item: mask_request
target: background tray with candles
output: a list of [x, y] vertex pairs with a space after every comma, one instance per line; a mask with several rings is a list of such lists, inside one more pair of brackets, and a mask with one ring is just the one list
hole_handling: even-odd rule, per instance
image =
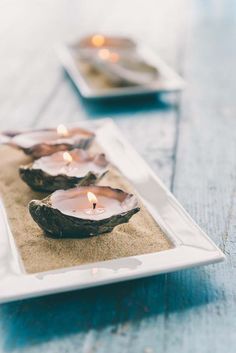
[[76, 85], [82, 95], [86, 98], [101, 98], [130, 95], [134, 95], [168, 91], [176, 91], [181, 90], [184, 86], [184, 80], [154, 53], [150, 50], [128, 38], [122, 37], [112, 37], [96, 34], [81, 39], [73, 43], [58, 46], [58, 53], [62, 64]]
[[223, 260], [224, 255], [199, 228], [140, 157], [127, 142], [112, 121], [108, 119], [100, 122], [84, 122], [77, 126], [61, 126], [57, 129], [49, 129], [20, 132], [8, 132], [1, 135], [0, 155], [2, 166], [0, 173], [0, 186], [3, 202], [0, 200], [0, 238], [1, 250], [0, 263], [3, 270], [0, 274], [0, 302], [108, 283], [140, 277]]

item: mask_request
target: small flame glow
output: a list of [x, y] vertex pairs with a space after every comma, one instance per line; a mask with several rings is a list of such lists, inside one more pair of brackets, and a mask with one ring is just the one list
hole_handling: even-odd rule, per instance
[[115, 52], [111, 52], [110, 50], [106, 49], [100, 49], [98, 53], [99, 58], [105, 61], [105, 60], [109, 60], [110, 62], [114, 63], [118, 62], [120, 58], [118, 54]]
[[85, 213], [91, 215], [98, 215], [106, 211], [104, 207], [97, 207], [97, 202], [98, 202], [97, 198], [94, 193], [91, 192], [87, 192], [87, 196], [89, 201], [92, 205], [92, 207], [84, 210]]
[[64, 137], [68, 136], [68, 130], [63, 124], [59, 124], [61, 125], [58, 125], [57, 130], [57, 134], [62, 137]]
[[91, 192], [87, 192], [87, 196], [90, 203], [95, 204], [97, 203], [97, 199], [95, 195]]
[[107, 49], [100, 49], [98, 53], [98, 56], [103, 60], [108, 60], [110, 57], [110, 51]]
[[70, 153], [68, 152], [64, 152], [63, 154], [63, 158], [65, 162], [70, 163], [71, 163], [73, 159]]
[[98, 35], [94, 35], [91, 39], [92, 44], [96, 47], [102, 47], [104, 45], [105, 41], [105, 40], [104, 36], [97, 34]]
[[112, 52], [110, 55], [110, 58], [109, 58], [111, 62], [115, 63], [119, 61], [120, 57], [119, 56], [116, 52]]

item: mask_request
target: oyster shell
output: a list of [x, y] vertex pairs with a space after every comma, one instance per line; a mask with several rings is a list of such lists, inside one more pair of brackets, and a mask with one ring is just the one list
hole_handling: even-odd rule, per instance
[[[17, 135], [21, 135], [19, 134], [25, 133], [32, 132], [32, 129], [26, 129], [22, 130], [4, 130], [2, 133], [2, 135], [9, 136], [7, 137], [12, 138], [16, 136]], [[43, 128], [39, 130], [41, 131], [45, 131], [50, 130], [52, 129], [45, 129], [47, 128], [43, 129]]]
[[138, 52], [134, 51], [121, 50], [114, 52], [107, 50], [106, 53], [106, 59], [99, 56], [99, 51], [97, 56], [90, 52], [85, 53], [81, 53], [81, 58], [91, 65], [89, 66], [96, 68], [96, 70], [102, 73], [110, 82], [118, 84], [133, 85], [145, 85], [151, 82], [157, 78], [158, 74], [158, 70], [151, 64], [147, 62], [142, 58]]
[[99, 34], [93, 34], [95, 35], [88, 36], [81, 39], [77, 42], [71, 45], [74, 49], [86, 49], [90, 48], [91, 49], [104, 48], [129, 49], [133, 49], [136, 47], [136, 43], [131, 39], [126, 37], [116, 36], [107, 36]]
[[[114, 227], [120, 224], [128, 222], [131, 217], [140, 210], [137, 199], [134, 195], [125, 192], [119, 189], [115, 189], [105, 186], [93, 186], [91, 187], [79, 187], [67, 190], [59, 190], [42, 200], [32, 200], [29, 204], [29, 210], [32, 217], [37, 224], [45, 231], [48, 236], [56, 238], [84, 238], [94, 236], [112, 231]], [[86, 212], [87, 203], [85, 199], [88, 192], [93, 192], [98, 198], [105, 208], [105, 212], [94, 215]], [[77, 207], [77, 210], [73, 209]]]
[[25, 154], [30, 155], [34, 158], [39, 158], [43, 156], [49, 155], [59, 151], [72, 150], [70, 149], [78, 148], [87, 149], [91, 144], [95, 136], [96, 135], [92, 132], [81, 128], [75, 127], [68, 130], [68, 135], [63, 136], [58, 135], [56, 129], [46, 129], [30, 131], [15, 134], [9, 141], [8, 144], [12, 146], [23, 150]]
[[75, 149], [70, 152], [69, 156], [71, 156], [72, 160], [71, 164], [67, 165], [63, 158], [63, 152], [57, 152], [49, 156], [42, 157], [34, 162], [19, 168], [19, 172], [22, 179], [25, 182], [33, 189], [37, 191], [42, 191], [51, 192], [60, 189], [68, 189], [76, 186], [83, 186], [95, 184], [108, 172], [107, 166], [109, 165], [104, 154], [97, 154], [92, 156], [86, 151], [79, 149]]

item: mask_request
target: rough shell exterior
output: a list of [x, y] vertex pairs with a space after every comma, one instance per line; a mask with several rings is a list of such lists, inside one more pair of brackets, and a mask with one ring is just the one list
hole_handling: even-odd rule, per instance
[[24, 132], [14, 131], [9, 131], [2, 133], [9, 138], [8, 145], [23, 150], [25, 154], [29, 155], [35, 159], [52, 154], [59, 151], [64, 151], [71, 150], [77, 148], [84, 149], [88, 149], [95, 137], [95, 135], [93, 132], [83, 129], [74, 127], [74, 128], [69, 130], [73, 133], [71, 136], [67, 137], [65, 141], [56, 142], [52, 144], [47, 142], [43, 143], [39, 143], [35, 144], [30, 147], [25, 147], [14, 138], [25, 133], [41, 131], [50, 131], [56, 129], [51, 129], [29, 130]]
[[88, 138], [82, 138], [71, 144], [66, 143], [50, 144], [44, 143], [35, 145], [29, 148], [21, 148], [24, 152], [24, 153], [33, 157], [34, 158], [39, 158], [43, 156], [50, 155], [56, 152], [61, 151], [66, 151], [74, 149], [74, 148], [87, 149], [89, 148], [94, 138], [94, 136], [92, 136]]
[[101, 174], [97, 174], [92, 172], [88, 172], [85, 176], [79, 177], [69, 176], [65, 174], [61, 174], [54, 176], [47, 173], [40, 169], [32, 168], [32, 164], [24, 166], [19, 167], [19, 173], [23, 181], [27, 183], [33, 190], [45, 192], [52, 192], [59, 189], [64, 189], [64, 190], [72, 188], [76, 186], [86, 186], [90, 185], [95, 184], [108, 172], [106, 171]]
[[[99, 220], [92, 220], [79, 218], [67, 215], [57, 209], [52, 207], [50, 199], [50, 196], [42, 200], [32, 200], [29, 204], [29, 210], [31, 215], [34, 220], [45, 232], [49, 237], [58, 238], [83, 238], [100, 235], [99, 234], [111, 232], [115, 226], [123, 223], [127, 223], [132, 216], [140, 210], [137, 200], [133, 195], [127, 193], [127, 196], [132, 202], [133, 207], [117, 215], [114, 215], [110, 217]], [[124, 192], [118, 189], [117, 189], [117, 192]]]

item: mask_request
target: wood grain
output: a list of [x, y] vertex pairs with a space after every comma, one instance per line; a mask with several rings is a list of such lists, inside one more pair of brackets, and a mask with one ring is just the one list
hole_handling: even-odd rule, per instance
[[[126, 136], [183, 204], [194, 218], [228, 255], [227, 263], [98, 288], [1, 305], [0, 310], [0, 352], [38, 352], [42, 350], [49, 352], [116, 353], [155, 353], [182, 353], [235, 352], [236, 338], [235, 334], [236, 298], [235, 267], [236, 172], [235, 79], [235, 60], [236, 10], [234, 0], [200, 1], [122, 0], [118, 1], [64, 0], [9, 0], [0, 2], [0, 38], [1, 42], [0, 95], [0, 128], [55, 125], [61, 122], [73, 122], [82, 119], [96, 119], [112, 116]], [[182, 97], [170, 96], [130, 99], [88, 103], [81, 98], [68, 78], [60, 68], [53, 47], [58, 42], [94, 31], [128, 34], [149, 44], [165, 59], [185, 75], [188, 85]]]

